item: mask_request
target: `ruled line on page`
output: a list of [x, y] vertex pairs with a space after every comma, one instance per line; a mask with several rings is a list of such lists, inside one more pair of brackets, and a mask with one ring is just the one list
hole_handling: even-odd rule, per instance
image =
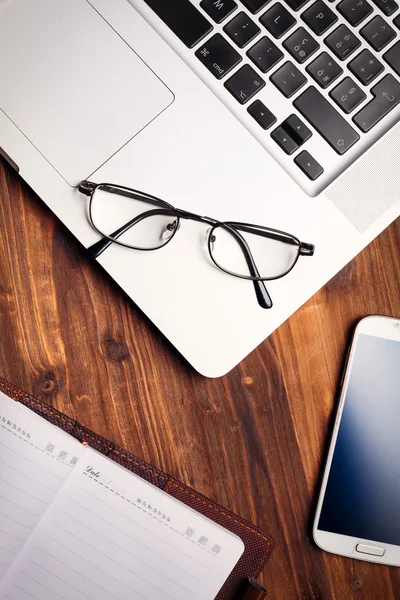
[[43, 582], [39, 581], [25, 572], [23, 571], [21, 571], [21, 573], [36, 583], [40, 585], [45, 589], [46, 589], [56, 596], [60, 598], [62, 599], [60, 600], [68, 600], [44, 584]]
[[[65, 584], [77, 592], [84, 596], [90, 600], [93, 600], [88, 595], [80, 590], [64, 579], [53, 573], [35, 561], [31, 558], [30, 557], [29, 561], [35, 565], [35, 566], [40, 568], [43, 572], [44, 571], [62, 583]], [[45, 552], [39, 547], [37, 548], [43, 552]], [[47, 551], [46, 554], [48, 554]], [[53, 558], [55, 557], [50, 557]]]
[[[89, 515], [95, 516], [115, 529], [122, 533], [131, 540], [143, 547], [162, 559], [164, 559], [175, 567], [177, 566], [176, 563], [165, 558], [165, 556], [155, 551], [154, 549], [140, 541], [136, 538], [107, 520], [100, 516], [91, 509], [87, 508], [75, 501], [69, 498], [70, 501], [74, 502], [79, 506], [91, 514]], [[62, 512], [68, 516], [75, 521], [85, 526], [89, 529], [94, 530], [89, 527], [84, 523], [60, 508], [60, 512]], [[195, 579], [199, 579], [193, 576], [190, 572], [186, 570], [181, 567], [177, 567], [181, 570], [190, 575]], [[194, 560], [194, 562], [199, 562], [186, 555], [184, 555], [186, 559]], [[148, 533], [152, 533], [138, 523], [137, 524], [138, 526], [143, 528]], [[164, 542], [173, 548], [177, 550], [176, 548], [167, 542]], [[136, 521], [132, 523], [136, 525]], [[201, 563], [197, 563], [202, 567]], [[178, 551], [183, 554], [179, 549]]]
[[4, 465], [5, 466], [11, 470], [17, 473], [27, 479], [31, 481], [37, 485], [39, 485], [48, 490], [54, 493], [58, 492], [57, 491], [50, 487], [35, 479], [31, 477], [25, 473], [20, 471], [14, 467], [13, 467], [7, 463], [1, 460], [0, 459], [0, 464]]
[[[79, 541], [91, 549], [105, 557], [112, 562], [113, 562], [130, 573], [136, 575], [135, 571], [132, 571], [108, 555], [75, 534], [70, 533], [68, 530], [53, 521], [53, 524], [60, 528], [74, 539]], [[191, 594], [191, 590], [186, 587], [157, 569], [151, 566], [151, 570], [154, 571]], [[102, 538], [116, 546], [124, 552], [128, 554], [143, 564], [148, 567], [147, 563], [132, 553], [117, 545], [112, 540], [106, 539], [102, 534]], [[45, 536], [54, 542], [59, 543], [56, 539], [45, 533]], [[86, 526], [89, 530], [94, 531], [87, 526]], [[175, 567], [177, 566], [173, 563], [171, 563]], [[144, 578], [141, 578], [148, 583]], [[41, 551], [45, 552], [44, 550]]]
[[16, 486], [3, 478], [0, 477], [0, 481], [2, 481], [5, 483], [6, 483], [15, 489], [26, 495], [32, 499], [47, 505], [49, 503], [45, 501], [40, 499], [25, 491]]
[[[120, 600], [120, 598], [94, 581], [86, 574], [84, 575], [80, 572], [69, 565], [67, 565], [62, 561], [53, 556], [49, 555], [52, 559], [76, 574], [83, 578], [87, 581], [91, 583], [106, 593], [112, 596], [118, 600]], [[134, 593], [145, 600], [152, 600], [133, 590], [128, 588], [130, 592]], [[68, 550], [73, 554], [79, 556], [68, 548], [64, 547]], [[119, 582], [117, 579], [113, 578], [116, 581], [121, 584], [123, 582]], [[38, 546], [37, 549], [41, 550]], [[100, 570], [102, 569], [97, 569]], [[129, 586], [124, 586], [127, 587]]]
[[17, 554], [17, 552], [3, 547], [3, 546], [0, 545], [0, 550], [6, 551], [12, 554]]
[[42, 516], [29, 510], [15, 502], [4, 496], [0, 495], [0, 499], [5, 501], [22, 510], [33, 516], [38, 517]]
[[[134, 524], [135, 527], [139, 527], [141, 528], [155, 537], [181, 554], [188, 558], [202, 567], [205, 566], [199, 561], [198, 561], [192, 557], [187, 556], [183, 551], [172, 544], [166, 541], [161, 537], [144, 526], [134, 519], [128, 516], [93, 494], [89, 492], [84, 488], [77, 486], [78, 488], [94, 498], [109, 509], [113, 511], [122, 516], [129, 521]], [[86, 510], [90, 512], [102, 520], [104, 518], [100, 516], [92, 510], [87, 509], [87, 508], [76, 501], [68, 498]]]
[[2, 533], [10, 537], [11, 537], [16, 540], [22, 542], [26, 541], [23, 539], [18, 538], [11, 534], [1, 529], [0, 528], [0, 533]]
[[10, 521], [27, 529], [33, 530], [32, 529], [32, 527], [28, 526], [5, 514], [0, 511], [0, 516], [4, 517]]
[[55, 477], [63, 480], [65, 478], [55, 473], [50, 470], [38, 465], [35, 461], [31, 460], [22, 454], [19, 453], [2, 442], [0, 440], [0, 445], [5, 447], [8, 450], [21, 458], [35, 466], [39, 467], [41, 471], [43, 471]]
[[[111, 543], [117, 548], [127, 554], [135, 558], [138, 558], [133, 553], [128, 550], [102, 534], [100, 534], [95, 530], [86, 524], [75, 517], [73, 517], [66, 512], [61, 509], [59, 510], [68, 516], [80, 525], [86, 527], [89, 531], [98, 535], [102, 537], [106, 542]], [[182, 567], [178, 566], [178, 565], [164, 556], [158, 553], [149, 547], [143, 544], [140, 544], [145, 548], [150, 550], [157, 556], [170, 564], [179, 570], [190, 576], [193, 580], [199, 581], [200, 579]], [[52, 521], [52, 525], [53, 524], [67, 533], [71, 533], [64, 528], [60, 525], [54, 521]], [[127, 536], [134, 541], [138, 541], [134, 538], [126, 534]], [[46, 533], [45, 537], [49, 537]], [[166, 576], [160, 572], [164, 577]]]
[[[83, 556], [77, 552], [66, 546], [57, 540], [52, 540], [54, 541], [65, 550], [69, 551], [72, 554], [81, 560], [85, 561], [89, 565], [104, 574], [104, 572], [100, 567]], [[129, 570], [121, 565], [118, 566], [128, 571], [130, 574], [144, 582], [159, 592], [172, 599], [172, 600], [176, 600], [175, 598], [157, 586], [156, 586], [147, 580], [136, 573]], [[109, 577], [120, 584], [127, 588], [131, 592], [135, 592], [130, 586], [123, 582], [118, 579], [109, 573], [105, 573]], [[59, 562], [68, 568], [70, 568], [60, 560], [51, 555], [39, 547], [36, 548], [40, 550], [54, 560]], [[147, 600], [151, 600], [144, 596], [141, 596]]]
[[[14, 586], [22, 591], [31, 597], [35, 599], [33, 600], [40, 600], [30, 592], [26, 590], [19, 585], [14, 582]], [[10, 600], [15, 600], [9, 596], [6, 593], [6, 597]]]

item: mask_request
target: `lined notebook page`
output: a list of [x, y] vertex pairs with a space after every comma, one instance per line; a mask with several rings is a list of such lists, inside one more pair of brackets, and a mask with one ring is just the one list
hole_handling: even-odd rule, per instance
[[213, 600], [243, 552], [244, 546], [240, 539], [95, 451], [88, 448], [25, 546], [18, 560], [9, 571], [0, 588], [0, 599], [6, 600]]
[[74, 466], [85, 449], [78, 441], [39, 417], [25, 407], [15, 402], [0, 392], [0, 582], [16, 558], [22, 547], [72, 471]]

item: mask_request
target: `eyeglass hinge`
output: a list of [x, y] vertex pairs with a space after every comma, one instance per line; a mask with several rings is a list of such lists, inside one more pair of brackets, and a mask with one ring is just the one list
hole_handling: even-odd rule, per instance
[[312, 244], [301, 242], [300, 247], [300, 255], [307, 256], [313, 256], [315, 248], [316, 247]]
[[90, 182], [86, 180], [84, 180], [79, 184], [78, 189], [80, 192], [88, 196], [90, 196], [96, 187], [96, 184]]

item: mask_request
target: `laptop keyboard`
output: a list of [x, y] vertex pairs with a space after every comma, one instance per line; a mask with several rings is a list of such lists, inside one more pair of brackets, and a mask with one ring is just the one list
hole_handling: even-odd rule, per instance
[[400, 117], [400, 8], [396, 0], [283, 0], [143, 0], [194, 55], [199, 74], [220, 98], [308, 194], [314, 196], [320, 192], [396, 123]]

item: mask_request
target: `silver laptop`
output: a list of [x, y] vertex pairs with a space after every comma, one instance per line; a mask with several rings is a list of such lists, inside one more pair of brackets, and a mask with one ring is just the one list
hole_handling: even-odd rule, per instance
[[[400, 9], [396, 0], [85, 0], [0, 0], [0, 145], [2, 154], [86, 248], [109, 241], [96, 255], [98, 261], [199, 373], [212, 377], [221, 376], [236, 365], [400, 214]], [[158, 250], [148, 253], [116, 242], [114, 217], [121, 212], [129, 222], [124, 202], [135, 199], [170, 217]], [[236, 277], [239, 258], [226, 247], [218, 259], [222, 231], [237, 250], [248, 233], [259, 240], [259, 259], [276, 274], [269, 282], [253, 281], [265, 273], [247, 257], [248, 277]], [[294, 269], [286, 268], [276, 250], [268, 250], [271, 242], [299, 241]], [[89, 205], [101, 196], [113, 208], [100, 227], [90, 222]], [[133, 198], [127, 187], [145, 193]], [[246, 229], [243, 222], [259, 226]]]

